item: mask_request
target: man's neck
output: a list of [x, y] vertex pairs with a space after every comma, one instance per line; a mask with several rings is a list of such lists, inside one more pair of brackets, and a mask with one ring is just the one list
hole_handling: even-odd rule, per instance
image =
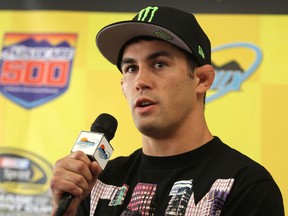
[[144, 154], [152, 156], [169, 156], [181, 154], [186, 152], [191, 151], [201, 146], [214, 138], [207, 126], [205, 121], [201, 122], [203, 123], [198, 123], [196, 127], [187, 127], [173, 133], [169, 133], [169, 135], [165, 137], [157, 138], [150, 137], [143, 135], [142, 138], [142, 145]]

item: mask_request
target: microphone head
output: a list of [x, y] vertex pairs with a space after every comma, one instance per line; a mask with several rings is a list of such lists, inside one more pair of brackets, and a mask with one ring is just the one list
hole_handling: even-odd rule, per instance
[[108, 142], [114, 137], [118, 124], [117, 120], [111, 115], [110, 114], [102, 113], [104, 114], [100, 114], [95, 120], [91, 126], [90, 131], [92, 132], [96, 132], [103, 133], [106, 138]]

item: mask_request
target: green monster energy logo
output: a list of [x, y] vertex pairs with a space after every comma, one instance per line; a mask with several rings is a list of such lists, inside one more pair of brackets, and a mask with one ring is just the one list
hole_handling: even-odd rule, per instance
[[204, 60], [205, 59], [205, 55], [203, 50], [199, 44], [198, 49], [199, 56], [200, 54]]
[[[155, 14], [155, 13], [158, 9], [158, 7], [153, 7], [149, 6], [146, 8], [141, 10], [138, 15], [138, 19], [136, 20], [140, 21], [144, 21], [148, 18], [149, 18], [147, 22], [151, 22]], [[150, 13], [150, 17], [149, 15]]]

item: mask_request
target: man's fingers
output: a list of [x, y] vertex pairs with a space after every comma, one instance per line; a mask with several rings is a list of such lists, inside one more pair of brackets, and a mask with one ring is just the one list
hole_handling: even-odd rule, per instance
[[62, 192], [68, 192], [72, 194], [76, 197], [82, 198], [88, 194], [94, 185], [101, 171], [102, 171], [100, 167], [97, 162], [91, 162], [89, 158], [82, 152], [78, 151], [80, 152], [75, 152], [57, 161], [54, 166], [53, 172], [53, 176], [50, 183], [52, 191], [57, 197], [55, 201], [57, 202], [60, 200]]

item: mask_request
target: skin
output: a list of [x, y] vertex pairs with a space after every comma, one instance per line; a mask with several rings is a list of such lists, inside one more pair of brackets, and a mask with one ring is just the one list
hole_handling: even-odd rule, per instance
[[[168, 156], [180, 154], [197, 148], [209, 141], [213, 138], [207, 126], [204, 115], [204, 107], [203, 98], [205, 93], [212, 84], [215, 74], [213, 67], [210, 65], [205, 65], [198, 67], [192, 72], [183, 53], [176, 47], [166, 42], [157, 40], [153, 41], [140, 40], [136, 43], [131, 44], [126, 47], [123, 53], [121, 68], [123, 75], [121, 82], [122, 89], [131, 110], [133, 119], [137, 128], [142, 134], [142, 143], [143, 151], [146, 155], [157, 156]], [[53, 174], [50, 185], [53, 196], [53, 201], [54, 205], [51, 215], [55, 215], [58, 204], [63, 192], [67, 191], [75, 196], [65, 215], [66, 216], [75, 215], [78, 206], [82, 199], [86, 197], [92, 189], [101, 171], [101, 169], [95, 161], [91, 162], [87, 156], [82, 152], [75, 152], [55, 162], [53, 170]]]
[[89, 158], [82, 152], [78, 151], [71, 154], [57, 161], [56, 162], [53, 168], [53, 175], [50, 182], [50, 187], [52, 192], [53, 204], [53, 208], [50, 216], [55, 216], [59, 201], [62, 196], [62, 194], [66, 191], [74, 195], [75, 197], [72, 201], [64, 216], [71, 216], [76, 214], [77, 208], [81, 201], [83, 199], [89, 194], [95, 184], [98, 177], [102, 170], [99, 165], [95, 161], [91, 162]]
[[[199, 67], [192, 71], [188, 65], [185, 56], [178, 48], [166, 42], [157, 40], [153, 41], [145, 41], [141, 41], [130, 45], [124, 50], [121, 67], [123, 74], [123, 78], [121, 82], [123, 92], [127, 100], [136, 126], [142, 134], [142, 146], [145, 154], [153, 156], [169, 156], [183, 153], [197, 148], [212, 139], [213, 137], [208, 128], [205, 120], [203, 98], [205, 93], [212, 84], [215, 74], [213, 67], [210, 65], [206, 65]], [[148, 106], [140, 106], [141, 102], [146, 102]]]

